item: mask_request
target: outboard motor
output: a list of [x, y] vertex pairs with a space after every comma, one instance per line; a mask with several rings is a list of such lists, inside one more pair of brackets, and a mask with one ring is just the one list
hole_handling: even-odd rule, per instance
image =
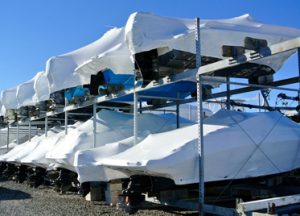
[[101, 85], [99, 85], [99, 87], [98, 91], [100, 95], [104, 95], [117, 94], [121, 91], [125, 90], [126, 89], [132, 88], [134, 84], [133, 77], [132, 75], [124, 74], [116, 74], [112, 71], [110, 70], [106, 70], [102, 72], [103, 74], [103, 80]]
[[10, 120], [17, 121], [17, 113], [15, 109], [7, 109], [5, 114], [5, 118], [6, 120]]
[[48, 111], [53, 111], [58, 107], [63, 107], [65, 104], [64, 91], [56, 91], [58, 92], [51, 93], [50, 98], [50, 100], [48, 102]]
[[84, 88], [83, 86], [76, 86], [78, 87], [71, 88], [66, 90], [65, 93], [65, 98], [69, 105], [70, 104], [79, 104], [85, 101], [86, 101], [90, 94], [90, 92], [88, 88]]

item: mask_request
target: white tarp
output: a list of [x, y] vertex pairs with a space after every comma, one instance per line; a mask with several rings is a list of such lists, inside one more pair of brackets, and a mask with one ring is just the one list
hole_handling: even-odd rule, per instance
[[[0, 101], [0, 116], [5, 116], [5, 107], [3, 105], [1, 100]], [[2, 91], [0, 94], [0, 99], [3, 99], [2, 98]]]
[[[162, 48], [167, 47], [171, 50], [173, 49], [182, 50], [188, 52], [195, 53], [195, 20], [174, 18], [157, 16], [149, 13], [133, 13], [128, 19], [125, 30], [126, 32], [126, 40], [132, 54], [143, 52], [160, 47]], [[269, 45], [292, 38], [300, 37], [300, 30], [298, 29], [272, 25], [261, 23], [254, 20], [248, 13], [239, 17], [217, 20], [201, 20], [200, 25], [201, 47], [202, 55], [214, 57], [218, 58], [222, 58], [222, 51], [221, 47], [224, 45], [243, 46], [245, 36], [269, 40], [268, 41]]]
[[[20, 161], [22, 164], [33, 165], [41, 167], [48, 168], [52, 166], [51, 161], [50, 161], [45, 157], [46, 153], [52, 150], [55, 146], [65, 135], [65, 131], [63, 130], [59, 130], [58, 133], [52, 134], [50, 134], [38, 143], [38, 144], [33, 150], [23, 157]], [[69, 125], [68, 127], [68, 131], [70, 132], [80, 125], [81, 123], [82, 122], [78, 122], [73, 125]]]
[[[121, 178], [125, 177], [125, 175], [119, 172], [110, 169], [106, 169], [101, 163], [101, 159], [107, 157], [117, 154], [126, 150], [134, 145], [134, 137], [132, 136], [133, 132], [131, 129], [130, 132], [125, 139], [121, 139], [117, 141], [106, 144], [96, 148], [85, 149], [81, 148], [75, 154], [74, 165], [78, 174], [78, 179], [80, 182], [99, 181], [109, 181], [110, 179]], [[176, 128], [176, 116], [173, 114], [168, 114], [157, 116], [149, 113], [145, 114], [139, 115], [138, 122], [138, 126], [140, 131], [144, 132], [144, 133], [139, 133], [139, 142], [147, 136], [145, 135], [171, 130]], [[193, 124], [190, 121], [180, 118], [180, 125], [184, 126]], [[133, 127], [132, 116], [129, 124], [125, 127]], [[146, 130], [149, 131], [145, 133], [145, 129]]]
[[[128, 61], [130, 61], [130, 55], [128, 50], [124, 43], [122, 43], [124, 40], [124, 28], [113, 28], [106, 33], [98, 40], [86, 46], [66, 54], [53, 57], [48, 60], [46, 66], [46, 73], [49, 80], [50, 93], [60, 90], [84, 84], [88, 84], [90, 81], [90, 76], [79, 76], [75, 73], [75, 69], [80, 65], [92, 58], [99, 56], [103, 57], [103, 61], [99, 61], [100, 67], [95, 69], [94, 74], [104, 68], [110, 68], [118, 72], [118, 71], [125, 70], [132, 71], [133, 67], [132, 66], [128, 67]], [[85, 72], [88, 70], [84, 70]]]
[[5, 115], [6, 108], [7, 109], [17, 109], [24, 106], [35, 106], [37, 102], [48, 100], [50, 95], [49, 88], [49, 83], [46, 74], [43, 72], [38, 72], [32, 79], [28, 81], [21, 84], [14, 88], [2, 91], [1, 95], [1, 99], [2, 103], [0, 103], [0, 115]]
[[[299, 125], [277, 112], [251, 113], [246, 113], [222, 110], [205, 121], [204, 128], [204, 158], [205, 182], [233, 179], [240, 179], [274, 174], [289, 171], [300, 167], [300, 145], [299, 141], [300, 137], [300, 129]], [[173, 179], [177, 185], [194, 183], [198, 182], [198, 147], [197, 136], [198, 126], [194, 125], [158, 134], [150, 135], [137, 145], [120, 154], [104, 159], [100, 162], [108, 167], [125, 173], [129, 175], [137, 174], [159, 176]]]
[[34, 100], [38, 102], [44, 101], [48, 100], [50, 96], [49, 83], [46, 73], [42, 71], [37, 73], [36, 78], [34, 84], [35, 95], [34, 96]]
[[[10, 151], [8, 153], [1, 156], [0, 157], [0, 161], [4, 161], [14, 163], [20, 163], [22, 159], [34, 151], [35, 148], [42, 142], [46, 139], [46, 138], [45, 134], [42, 135], [33, 137], [31, 140], [17, 146]], [[48, 130], [47, 136], [51, 137], [52, 136], [53, 136], [63, 130], [59, 127], [54, 127]]]
[[4, 90], [2, 94], [2, 98], [3, 104], [6, 109], [17, 109], [24, 106], [32, 106], [36, 105], [37, 102], [48, 100], [50, 95], [49, 90], [49, 85], [47, 77], [45, 73], [43, 72], [38, 72], [32, 79], [19, 85], [15, 88], [13, 88], [8, 90]]
[[[84, 150], [93, 148], [93, 118], [92, 118], [77, 128], [69, 133], [64, 138], [60, 140], [52, 150], [46, 154], [46, 158], [54, 161], [64, 168], [75, 171], [74, 160], [75, 153], [79, 150]], [[133, 115], [131, 114], [105, 110], [101, 110], [97, 115], [97, 138], [96, 147], [99, 147], [109, 143], [117, 142], [133, 136]], [[140, 139], [147, 136], [149, 134], [174, 129], [176, 126], [176, 119], [174, 115], [166, 115], [166, 117], [161, 116], [148, 113], [138, 115], [139, 131], [139, 135]], [[183, 124], [188, 124], [190, 121], [184, 121]]]
[[0, 161], [8, 161], [6, 160], [10, 158], [10, 157], [14, 157], [16, 155], [24, 149], [29, 145], [31, 145], [33, 142], [34, 144], [38, 141], [44, 138], [43, 136], [39, 136], [38, 135], [34, 136], [31, 140], [32, 141], [28, 141], [22, 144], [16, 146], [8, 152], [7, 153], [0, 156]]
[[[163, 17], [147, 13], [134, 13], [128, 19], [125, 30], [126, 32], [126, 41], [132, 54], [147, 51], [157, 48], [168, 48], [168, 50], [176, 49], [192, 53], [195, 53], [195, 20]], [[246, 14], [239, 17], [229, 19], [215, 20], [201, 20], [200, 30], [201, 50], [201, 55], [206, 56], [214, 57], [222, 59], [222, 45], [240, 46], [244, 46], [244, 37], [250, 37], [262, 39], [266, 39], [269, 45], [300, 36], [300, 30], [291, 28], [265, 24], [255, 21], [250, 15]], [[265, 59], [255, 62], [271, 66], [275, 71], [279, 69], [284, 61], [293, 52], [289, 52], [277, 58], [272, 58], [273, 61], [268, 61]]]
[[[191, 19], [185, 19], [162, 17], [147, 13], [133, 13], [129, 18], [124, 28], [113, 28], [106, 33], [98, 40], [82, 48], [66, 54], [50, 58], [47, 63], [46, 69], [46, 73], [50, 83], [50, 92], [54, 92], [60, 90], [80, 85], [89, 83], [91, 74], [95, 74], [101, 70], [107, 68], [111, 69], [116, 73], [133, 74], [134, 65], [131, 57], [137, 53], [157, 48], [161, 48], [165, 51], [175, 49], [195, 53], [195, 21]], [[300, 36], [300, 30], [291, 28], [269, 25], [257, 22], [249, 14], [230, 19], [216, 20], [201, 20], [201, 51], [202, 55], [211, 57], [222, 58], [222, 45], [243, 46], [245, 36], [252, 37], [268, 40], [269, 45], [282, 41]], [[255, 62], [271, 66], [275, 70], [279, 69], [281, 65], [293, 52], [292, 51], [276, 57]]]
[[17, 89], [17, 87], [13, 88], [7, 90], [4, 90], [2, 93], [2, 100], [1, 98], [2, 103], [6, 110], [9, 109], [17, 109], [18, 107], [18, 103], [16, 95]]
[[17, 144], [14, 140], [14, 142], [9, 143], [7, 147], [7, 144], [0, 146], [0, 155], [2, 155], [6, 153], [16, 146], [17, 146]]
[[80, 150], [75, 153], [74, 164], [76, 171], [78, 175], [78, 181], [82, 183], [85, 182], [89, 182], [98, 181], [107, 182], [113, 179], [117, 179], [129, 177], [127, 175], [119, 171], [107, 168], [102, 165], [101, 161], [105, 158], [115, 155], [124, 151], [130, 148], [134, 145], [134, 137], [129, 137], [129, 138], [116, 142], [106, 144], [100, 147], [84, 150]]
[[37, 74], [35, 77], [30, 80], [19, 85], [17, 87], [16, 95], [18, 103], [18, 108], [25, 106], [34, 106], [37, 102], [34, 97], [35, 95], [34, 83], [35, 83], [37, 76]]
[[5, 116], [6, 110], [6, 108], [2, 105], [0, 112], [0, 116]]
[[[142, 52], [158, 48], [162, 48], [163, 52], [174, 49], [188, 52], [195, 53], [195, 21], [193, 20], [163, 17], [147, 13], [134, 13], [129, 18], [125, 27], [125, 42], [129, 49], [131, 55]], [[201, 54], [203, 55], [222, 59], [222, 45], [244, 46], [244, 40], [245, 36], [268, 40], [269, 45], [300, 36], [300, 30], [286, 27], [267, 25], [256, 21], [249, 15], [247, 14], [242, 16], [230, 19], [216, 20], [201, 20], [200, 30], [201, 46]], [[271, 66], [274, 70], [278, 70], [282, 64], [294, 51], [283, 54], [262, 60], [256, 61], [256, 63], [261, 63]], [[101, 61], [101, 55], [91, 60], [81, 67], [91, 68], [88, 74], [93, 74], [92, 69], [98, 66], [97, 61]], [[88, 75], [84, 71], [79, 68], [76, 72], [83, 75]]]
[[133, 74], [134, 66], [131, 59], [131, 55], [127, 46], [124, 42], [125, 34], [125, 28], [114, 28], [107, 32], [98, 40], [101, 45], [99, 48], [99, 53], [91, 59], [88, 59], [76, 68], [74, 73], [80, 77], [81, 82], [86, 83], [90, 83], [90, 75], [95, 74], [100, 71], [109, 68], [114, 72], [120, 74]]

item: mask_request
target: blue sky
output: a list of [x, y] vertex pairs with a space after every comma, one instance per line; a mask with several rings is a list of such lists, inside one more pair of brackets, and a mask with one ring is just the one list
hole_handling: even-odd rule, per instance
[[[197, 16], [206, 19], [211, 19], [228, 18], [241, 15], [249, 12], [256, 20], [266, 23], [300, 28], [300, 15], [299, 11], [300, 5], [300, 0], [271, 1], [265, 0], [161, 0], [150, 0], [146, 1], [138, 0], [55, 0], [48, 1], [33, 0], [0, 0], [0, 72], [1, 76], [0, 81], [0, 91], [17, 85], [32, 78], [39, 71], [44, 70], [47, 59], [53, 56], [65, 53], [74, 50], [90, 43], [97, 39], [106, 31], [113, 26], [123, 26], [131, 13], [136, 11], [151, 12], [159, 15], [189, 18], [193, 18]], [[295, 59], [294, 57], [284, 69], [289, 73], [297, 69], [291, 66]]]

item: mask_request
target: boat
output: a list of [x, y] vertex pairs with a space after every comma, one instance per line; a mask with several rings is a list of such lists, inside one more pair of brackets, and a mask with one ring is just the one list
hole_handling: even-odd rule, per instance
[[[204, 122], [204, 170], [205, 182], [213, 182], [231, 180], [252, 178], [271, 175], [291, 171], [300, 167], [300, 158], [299, 154], [300, 146], [299, 141], [300, 135], [300, 126], [277, 111], [269, 112], [251, 113], [223, 110], [221, 110], [214, 115], [208, 118]], [[128, 176], [141, 175], [161, 177], [167, 178], [173, 180], [176, 185], [183, 185], [197, 183], [199, 179], [198, 168], [198, 125], [194, 125], [156, 134], [152, 134], [136, 145], [121, 153], [98, 161], [107, 168], [122, 172]], [[86, 153], [85, 158], [88, 158], [90, 154]]]
[[[75, 129], [71, 131], [58, 142], [53, 149], [46, 154], [46, 159], [54, 162], [59, 165], [59, 167], [67, 169], [72, 171], [76, 171], [74, 164], [74, 159], [76, 151], [92, 149], [103, 146], [109, 146], [109, 143], [123, 142], [127, 139], [133, 136], [133, 115], [129, 113], [124, 113], [115, 111], [111, 111], [103, 109], [96, 114], [96, 146], [94, 146], [93, 123], [93, 117]], [[176, 116], [172, 114], [166, 115], [157, 115], [149, 113], [145, 113], [138, 116], [138, 120], [139, 128], [138, 133], [139, 141], [150, 134], [165, 131], [176, 128]], [[190, 121], [181, 119], [183, 125], [191, 124]]]
[[75, 72], [77, 67], [93, 58], [97, 56], [101, 56], [103, 61], [100, 61], [101, 67], [94, 68], [94, 74], [96, 74], [103, 69], [109, 68], [115, 72], [125, 71], [132, 72], [134, 68], [131, 60], [129, 51], [125, 43], [122, 44], [124, 36], [124, 28], [113, 28], [104, 34], [104, 35], [94, 42], [78, 49], [65, 54], [60, 55], [52, 57], [47, 61], [45, 70], [49, 83], [50, 93], [73, 87], [81, 85], [85, 85], [90, 83], [91, 76], [80, 76]]
[[49, 137], [53, 136], [63, 130], [61, 127], [53, 127], [52, 129], [51, 127], [47, 133], [47, 137], [45, 134], [38, 136], [40, 135], [35, 136], [30, 140], [29, 140], [22, 144], [15, 146], [12, 150], [5, 154], [0, 156], [0, 161], [5, 162], [20, 164], [22, 159], [34, 151], [37, 146], [42, 142], [49, 136]]
[[[110, 29], [104, 35], [94, 42], [83, 47], [65, 54], [52, 57], [46, 62], [46, 75], [49, 81], [50, 93], [78, 86], [91, 84], [94, 76], [109, 70], [118, 75], [134, 75], [134, 71], [138, 70], [143, 81], [143, 86], [154, 80], [174, 74], [181, 73], [195, 68], [195, 30], [196, 28], [194, 19], [184, 19], [158, 16], [153, 14], [136, 12], [130, 15], [124, 27]], [[201, 20], [200, 27], [202, 65], [211, 63], [229, 57], [225, 47], [232, 47], [241, 48], [239, 54], [242, 54], [251, 50], [257, 50], [276, 43], [300, 36], [300, 30], [296, 29], [266, 24], [255, 21], [248, 13], [241, 16], [228, 19], [212, 20]], [[252, 70], [234, 71], [235, 77], [255, 76], [270, 75], [276, 72], [287, 58], [295, 52], [294, 50], [276, 56], [268, 57], [262, 60], [254, 60], [248, 66], [252, 66]], [[148, 68], [152, 68], [157, 67], [157, 73], [153, 73]], [[260, 69], [260, 74], [256, 74], [253, 68]], [[256, 41], [261, 47], [253, 45]], [[215, 75], [224, 76], [224, 72]], [[195, 81], [194, 77], [191, 81]]]
[[[51, 132], [39, 142], [38, 143], [36, 147], [26, 155], [23, 157], [18, 159], [18, 161], [22, 164], [30, 166], [34, 166], [41, 167], [47, 169], [51, 169], [57, 166], [55, 165], [57, 164], [53, 164], [53, 161], [50, 161], [46, 159], [45, 155], [54, 148], [59, 141], [65, 136], [65, 130], [60, 129], [55, 133], [51, 133]], [[76, 122], [75, 124], [71, 125], [68, 126], [68, 129], [70, 132], [80, 126], [81, 122]]]
[[[136, 66], [130, 66], [134, 69], [138, 70], [142, 78], [144, 87], [151, 82], [164, 77], [184, 72], [195, 68], [195, 55], [196, 51], [195, 44], [195, 20], [166, 17], [158, 16], [153, 14], [136, 12], [130, 15], [124, 28], [124, 39], [118, 42], [119, 47], [123, 47], [124, 43], [129, 50], [130, 55], [134, 58]], [[248, 14], [228, 19], [216, 20], [201, 20], [200, 27], [202, 65], [212, 63], [230, 57], [237, 57], [228, 55], [226, 49], [235, 48], [240, 50], [239, 54], [256, 50], [283, 41], [300, 36], [300, 30], [296, 29], [265, 24], [256, 21]], [[270, 75], [279, 70], [285, 60], [296, 51], [294, 50], [260, 60], [255, 60], [250, 63], [247, 70], [239, 68], [239, 71], [231, 71], [231, 76], [243, 78], [251, 76], [254, 77], [265, 75]], [[106, 65], [105, 59], [107, 55], [114, 56], [114, 49], [110, 49], [86, 61], [75, 69], [75, 73], [80, 77], [88, 77], [110, 67]], [[126, 70], [120, 71], [116, 71], [116, 73], [129, 73], [133, 74], [133, 70], [127, 70], [129, 63], [125, 62]], [[222, 73], [212, 75], [225, 76], [229, 71], [222, 71]], [[259, 67], [260, 74], [255, 73]], [[253, 45], [256, 43], [261, 45], [261, 47]], [[196, 81], [193, 76], [192, 81]]]

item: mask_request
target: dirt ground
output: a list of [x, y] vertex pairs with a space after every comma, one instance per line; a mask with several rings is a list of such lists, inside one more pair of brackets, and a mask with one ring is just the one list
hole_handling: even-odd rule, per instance
[[[80, 196], [74, 193], [69, 193], [62, 195], [59, 194], [52, 189], [44, 186], [37, 188], [32, 188], [25, 183], [20, 184], [10, 181], [0, 181], [0, 215], [7, 216], [90, 216], [95, 215], [99, 216], [114, 215], [129, 215], [113, 207], [109, 206], [102, 202], [89, 202]], [[157, 208], [139, 210], [139, 211], [133, 215], [142, 216], [160, 216], [183, 215], [192, 215], [177, 210], [166, 208], [157, 207]]]

